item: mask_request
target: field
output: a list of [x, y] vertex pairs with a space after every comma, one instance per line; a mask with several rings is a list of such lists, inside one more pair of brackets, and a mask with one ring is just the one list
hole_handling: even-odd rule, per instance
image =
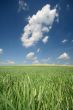
[[0, 110], [73, 110], [73, 67], [69, 66], [17, 66], [13, 67], [0, 67]]

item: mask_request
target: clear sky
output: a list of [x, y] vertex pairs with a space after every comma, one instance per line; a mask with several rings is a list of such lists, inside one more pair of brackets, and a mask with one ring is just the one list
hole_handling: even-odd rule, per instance
[[5, 65], [24, 64], [46, 63], [51, 64], [73, 64], [73, 0], [0, 0], [0, 65]]

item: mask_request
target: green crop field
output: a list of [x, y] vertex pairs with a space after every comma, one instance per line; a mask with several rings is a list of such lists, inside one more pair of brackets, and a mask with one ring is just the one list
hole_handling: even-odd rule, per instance
[[73, 67], [69, 66], [17, 66], [13, 67], [0, 67], [0, 110], [73, 110]]

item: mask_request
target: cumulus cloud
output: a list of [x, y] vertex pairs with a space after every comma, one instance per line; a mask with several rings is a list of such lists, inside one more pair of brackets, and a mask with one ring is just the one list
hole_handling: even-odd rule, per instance
[[21, 10], [26, 11], [24, 10], [28, 10], [28, 6], [26, 2], [23, 1], [25, 0], [19, 0], [19, 6], [18, 10], [20, 13]]
[[26, 59], [32, 61], [33, 64], [39, 63], [39, 61], [37, 57], [34, 52], [30, 52], [26, 55]]
[[42, 39], [42, 41], [45, 45], [48, 41], [48, 36], [46, 36], [46, 37]]
[[62, 40], [62, 42], [63, 44], [69, 41], [66, 39]]
[[33, 61], [37, 59], [37, 57], [36, 57], [34, 52], [31, 52], [27, 54], [26, 57], [28, 60], [32, 60]]
[[58, 15], [56, 7], [53, 9], [50, 8], [52, 7], [48, 4], [46, 5], [34, 15], [31, 17], [29, 17], [28, 22], [28, 24], [24, 27], [24, 31], [22, 35], [21, 39], [23, 46], [28, 47], [29, 47], [35, 44], [39, 41], [45, 38], [46, 37], [45, 34], [51, 30], [49, 29], [51, 29], [53, 24], [56, 18], [57, 20], [58, 16]]
[[47, 57], [42, 59], [38, 59], [38, 58], [34, 52], [29, 52], [26, 56], [26, 60], [29, 61], [31, 61], [33, 65], [34, 64], [48, 64], [49, 60], [50, 62], [50, 57]]
[[4, 49], [0, 48], [0, 54], [3, 54], [3, 50]]
[[62, 60], [66, 60], [70, 59], [69, 55], [65, 52], [61, 54], [58, 58], [58, 59]]

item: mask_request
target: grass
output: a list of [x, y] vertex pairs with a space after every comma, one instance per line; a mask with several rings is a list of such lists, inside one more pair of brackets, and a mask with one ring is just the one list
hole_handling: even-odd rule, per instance
[[67, 66], [68, 67], [56, 66], [29, 66], [23, 67], [24, 66], [20, 67], [0, 67], [0, 110], [73, 110], [73, 67]]

